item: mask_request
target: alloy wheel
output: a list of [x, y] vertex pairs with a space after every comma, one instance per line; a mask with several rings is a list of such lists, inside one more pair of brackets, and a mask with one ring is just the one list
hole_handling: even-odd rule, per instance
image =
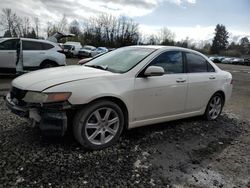
[[220, 114], [222, 109], [222, 101], [221, 97], [217, 95], [218, 96], [214, 96], [211, 101], [210, 101], [208, 114], [212, 120], [216, 119]]
[[114, 138], [117, 133], [119, 129], [120, 122], [118, 114], [111, 108], [105, 107], [104, 108], [100, 108], [95, 110], [95, 111], [90, 114], [86, 122], [85, 130], [85, 134], [88, 141], [95, 145], [101, 145], [105, 144], [109, 142]]

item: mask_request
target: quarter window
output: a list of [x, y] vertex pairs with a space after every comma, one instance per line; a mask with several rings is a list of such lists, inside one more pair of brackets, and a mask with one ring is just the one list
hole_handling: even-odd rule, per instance
[[178, 51], [169, 51], [161, 54], [153, 60], [150, 64], [151, 65], [155, 66], [159, 66], [163, 68], [166, 74], [170, 74], [183, 73], [183, 63], [182, 52]]
[[199, 55], [192, 53], [186, 53], [187, 65], [187, 71], [190, 73], [208, 72], [215, 72], [214, 68], [207, 62], [207, 60]]
[[54, 46], [50, 44], [46, 43], [42, 43], [43, 47], [43, 50], [48, 50], [53, 48]]
[[43, 43], [39, 42], [29, 41], [25, 41], [25, 40], [22, 42], [23, 46], [23, 50], [43, 50]]

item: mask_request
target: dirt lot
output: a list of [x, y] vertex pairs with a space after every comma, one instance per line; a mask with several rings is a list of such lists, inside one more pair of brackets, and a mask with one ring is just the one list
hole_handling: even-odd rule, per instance
[[[64, 137], [51, 140], [46, 140], [42, 138], [38, 129], [31, 128], [29, 122], [10, 113], [4, 105], [4, 101], [0, 99], [0, 187], [227, 187], [250, 187], [250, 95], [250, 67], [231, 65], [218, 65], [223, 69], [232, 72], [235, 81], [232, 98], [225, 108], [223, 114], [217, 121], [207, 122], [198, 117], [135, 129], [125, 132], [119, 142], [112, 147], [102, 151], [88, 152], [82, 149], [69, 134]], [[4, 94], [12, 78], [0, 77], [0, 94]], [[74, 64], [76, 60], [68, 60], [69, 64]]]

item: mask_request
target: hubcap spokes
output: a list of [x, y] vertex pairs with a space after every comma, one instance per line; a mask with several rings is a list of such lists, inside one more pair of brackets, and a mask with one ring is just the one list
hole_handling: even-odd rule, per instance
[[219, 115], [221, 111], [222, 106], [221, 99], [219, 96], [215, 96], [211, 101], [209, 105], [209, 115], [211, 119], [216, 119]]
[[85, 134], [87, 138], [92, 144], [99, 145], [105, 144], [112, 140], [113, 138], [116, 134], [119, 128], [119, 119], [118, 115], [113, 109], [109, 108], [101, 108], [96, 110], [91, 114], [86, 122], [85, 130]]

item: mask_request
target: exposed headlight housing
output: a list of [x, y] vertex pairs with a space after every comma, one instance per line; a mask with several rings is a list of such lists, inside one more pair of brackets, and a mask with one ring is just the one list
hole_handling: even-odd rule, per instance
[[44, 93], [38, 92], [28, 91], [25, 96], [23, 100], [28, 103], [47, 103], [56, 102], [60, 102], [68, 100], [68, 99], [71, 95], [71, 93], [69, 92], [64, 92], [48, 93]]

